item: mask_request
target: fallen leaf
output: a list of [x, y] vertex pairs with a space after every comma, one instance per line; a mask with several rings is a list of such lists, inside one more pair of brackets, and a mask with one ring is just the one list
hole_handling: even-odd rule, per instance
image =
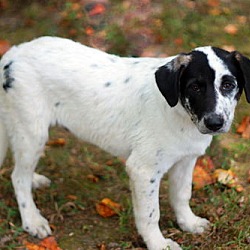
[[37, 244], [32, 243], [27, 241], [24, 241], [24, 244], [27, 250], [62, 250], [58, 245], [54, 237], [52, 236], [44, 239]]
[[100, 246], [100, 250], [106, 250], [107, 249], [105, 244], [102, 243]]
[[87, 174], [87, 179], [93, 182], [93, 183], [97, 183], [99, 180], [99, 178], [95, 175], [89, 174], [88, 176]]
[[62, 250], [58, 245], [54, 237], [52, 236], [50, 237], [48, 237], [42, 240], [40, 243], [41, 246], [46, 248], [46, 250]]
[[214, 171], [215, 167], [215, 166], [210, 156], [205, 155], [203, 156], [198, 158], [196, 164], [197, 165], [201, 166], [204, 169], [208, 172]]
[[214, 178], [220, 183], [227, 186], [227, 187], [234, 188], [238, 192], [242, 192], [244, 189], [242, 185], [240, 184], [236, 175], [232, 170], [217, 169], [214, 173]]
[[242, 120], [242, 121], [238, 127], [236, 131], [237, 133], [241, 134], [242, 138], [249, 139], [250, 139], [250, 116], [245, 116]]
[[110, 217], [116, 215], [122, 210], [122, 206], [120, 204], [113, 201], [108, 198], [103, 198], [101, 202], [97, 203], [96, 206], [97, 213], [103, 217]]
[[90, 36], [94, 34], [94, 32], [95, 32], [93, 28], [89, 26], [89, 28], [88, 26], [85, 30], [86, 35]]
[[77, 200], [77, 196], [73, 195], [67, 195], [67, 197], [69, 200], [73, 200], [73, 201]]
[[7, 52], [11, 47], [10, 43], [8, 41], [4, 40], [0, 40], [0, 56], [1, 56]]
[[58, 138], [54, 140], [49, 140], [47, 143], [48, 146], [63, 146], [67, 143], [66, 142], [64, 138]]
[[175, 39], [174, 40], [175, 45], [180, 46], [182, 46], [184, 42], [182, 38], [180, 37]]
[[223, 45], [222, 48], [223, 49], [229, 52], [235, 51], [236, 50], [234, 45]]
[[218, 7], [220, 4], [220, 0], [208, 0], [207, 2], [208, 6], [213, 7]]
[[214, 183], [214, 180], [211, 174], [206, 171], [202, 166], [196, 165], [196, 166], [193, 173], [193, 186], [194, 190], [198, 190], [202, 188], [207, 185]]
[[232, 35], [236, 35], [238, 32], [238, 27], [234, 24], [229, 24], [224, 27], [224, 31], [228, 34]]
[[104, 5], [100, 3], [96, 3], [93, 7], [89, 12], [89, 15], [92, 16], [99, 15], [105, 12], [106, 9]]
[[196, 162], [193, 174], [193, 188], [196, 190], [200, 189], [207, 185], [209, 185], [215, 183], [215, 180], [212, 173], [214, 171], [215, 167], [211, 157], [204, 155], [206, 156], [199, 157]]
[[236, 17], [237, 21], [241, 24], [246, 24], [247, 22], [247, 17], [242, 15]]

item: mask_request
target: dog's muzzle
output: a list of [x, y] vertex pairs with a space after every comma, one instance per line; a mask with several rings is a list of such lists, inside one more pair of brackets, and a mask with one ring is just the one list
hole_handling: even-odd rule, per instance
[[221, 115], [215, 114], [211, 114], [207, 116], [204, 119], [204, 123], [205, 125], [210, 131], [215, 132], [219, 130], [223, 127], [224, 123], [224, 119]]

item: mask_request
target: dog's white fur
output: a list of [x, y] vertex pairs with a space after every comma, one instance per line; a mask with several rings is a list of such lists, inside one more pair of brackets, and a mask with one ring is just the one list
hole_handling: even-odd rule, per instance
[[[130, 179], [134, 211], [137, 228], [150, 250], [175, 249], [180, 249], [177, 243], [163, 237], [158, 224], [160, 215], [158, 194], [160, 181], [164, 173], [168, 172], [169, 178], [170, 200], [176, 215], [178, 223], [182, 229], [195, 233], [202, 233], [208, 225], [208, 221], [195, 215], [191, 210], [189, 202], [191, 196], [192, 174], [196, 159], [200, 155], [204, 153], [212, 138], [211, 135], [200, 133], [180, 103], [171, 109], [158, 89], [155, 80], [155, 71], [175, 57], [161, 59], [147, 58], [122, 58], [99, 51], [65, 39], [44, 37], [11, 49], [2, 59], [0, 82], [4, 83], [4, 66], [12, 61], [9, 73], [14, 80], [12, 89], [5, 90], [0, 87], [0, 134], [1, 138], [0, 147], [0, 159], [2, 163], [9, 142], [15, 157], [15, 167], [12, 175], [12, 179], [20, 211], [24, 229], [31, 234], [43, 238], [52, 233], [47, 220], [41, 216], [32, 198], [31, 186], [38, 187], [42, 185], [49, 185], [49, 181], [46, 177], [33, 173], [48, 137], [48, 128], [56, 124], [64, 126], [84, 141], [90, 142], [115, 155], [126, 159], [126, 169]], [[203, 49], [210, 57], [210, 61], [216, 58], [209, 46]], [[218, 67], [217, 72], [226, 70]]]

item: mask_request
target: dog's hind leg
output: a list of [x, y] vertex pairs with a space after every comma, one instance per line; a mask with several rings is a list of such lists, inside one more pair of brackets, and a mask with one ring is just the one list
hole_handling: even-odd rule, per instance
[[43, 238], [51, 234], [51, 230], [49, 226], [48, 221], [43, 217], [42, 217], [33, 200], [32, 195], [32, 185], [33, 175], [37, 178], [37, 174], [34, 175], [34, 171], [38, 161], [42, 153], [45, 143], [48, 137], [48, 125], [43, 125], [39, 118], [32, 117], [32, 123], [27, 124], [25, 127], [20, 125], [20, 123], [13, 128], [15, 132], [11, 138], [11, 142], [15, 160], [15, 166], [14, 170], [12, 174], [12, 182], [14, 187], [17, 200], [22, 220], [22, 225], [25, 231], [26, 231], [32, 235], [41, 238]]
[[4, 125], [0, 120], [0, 167], [1, 167], [5, 158], [8, 147], [9, 142], [8, 141], [7, 131], [6, 130]]
[[209, 221], [203, 218], [196, 216], [192, 211], [189, 204], [189, 201], [191, 197], [192, 185], [192, 180], [193, 170], [195, 165], [196, 157], [192, 156], [193, 157], [186, 157], [181, 160], [170, 169], [168, 173], [169, 179], [169, 183], [170, 201], [176, 215], [178, 224], [182, 230], [187, 231], [194, 233], [202, 233], [205, 229], [209, 227]]

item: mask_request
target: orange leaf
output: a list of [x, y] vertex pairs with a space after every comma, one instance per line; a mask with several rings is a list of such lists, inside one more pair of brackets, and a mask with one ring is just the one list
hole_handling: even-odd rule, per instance
[[100, 3], [99, 3], [95, 4], [95, 6], [89, 11], [89, 15], [92, 16], [102, 14], [106, 9], [104, 5]]
[[47, 144], [49, 146], [63, 146], [67, 143], [66, 142], [64, 138], [59, 138], [57, 139], [48, 141]]
[[86, 35], [90, 36], [94, 34], [94, 32], [95, 32], [93, 28], [89, 26], [89, 28], [88, 26], [85, 30]]
[[207, 185], [214, 183], [215, 181], [213, 177], [212, 172], [215, 168], [214, 164], [212, 160], [209, 156], [201, 156], [203, 157], [199, 157], [196, 163], [193, 174], [193, 188], [196, 190], [200, 189]]
[[87, 179], [93, 182], [93, 183], [97, 183], [99, 180], [99, 178], [97, 176], [90, 174], [88, 176], [87, 174]]
[[58, 245], [54, 237], [53, 236], [49, 236], [51, 237], [48, 237], [44, 239], [40, 242], [40, 246], [47, 248], [45, 249], [48, 250], [62, 250]]
[[122, 206], [119, 204], [115, 202], [114, 202], [108, 198], [104, 198], [102, 201], [96, 204], [96, 209], [99, 215], [101, 215], [103, 217], [110, 217], [117, 214], [122, 210]]
[[247, 117], [244, 117], [241, 123], [238, 127], [236, 132], [242, 135], [243, 138], [248, 139], [250, 138], [250, 116], [245, 116]]
[[67, 195], [67, 198], [70, 200], [74, 200], [72, 201], [77, 200], [77, 196], [73, 195]]
[[224, 31], [229, 34], [232, 35], [236, 35], [238, 32], [238, 27], [236, 25], [232, 24], [228, 24], [228, 25], [224, 27]]
[[51, 236], [44, 239], [37, 244], [31, 243], [27, 241], [24, 242], [24, 244], [27, 250], [62, 250], [58, 245], [54, 237]]
[[197, 190], [202, 188], [207, 185], [214, 183], [214, 180], [212, 176], [204, 169], [201, 166], [197, 165], [194, 170], [193, 175], [193, 186], [194, 190]]
[[220, 0], [208, 0], [207, 3], [210, 7], [218, 7], [220, 3]]
[[0, 56], [1, 56], [7, 52], [10, 48], [11, 46], [9, 42], [5, 40], [0, 40]]
[[24, 244], [27, 250], [46, 250], [46, 248], [40, 246], [33, 243], [31, 243], [27, 241], [25, 241]]
[[236, 175], [232, 170], [217, 169], [214, 173], [214, 176], [218, 182], [223, 184], [231, 188], [235, 188], [237, 192], [240, 192], [244, 190], [244, 189], [240, 184]]
[[206, 156], [199, 157], [196, 163], [196, 165], [198, 165], [202, 167], [204, 169], [206, 170], [204, 171], [210, 172], [214, 170], [215, 168], [214, 164], [211, 158], [211, 157], [204, 155]]

